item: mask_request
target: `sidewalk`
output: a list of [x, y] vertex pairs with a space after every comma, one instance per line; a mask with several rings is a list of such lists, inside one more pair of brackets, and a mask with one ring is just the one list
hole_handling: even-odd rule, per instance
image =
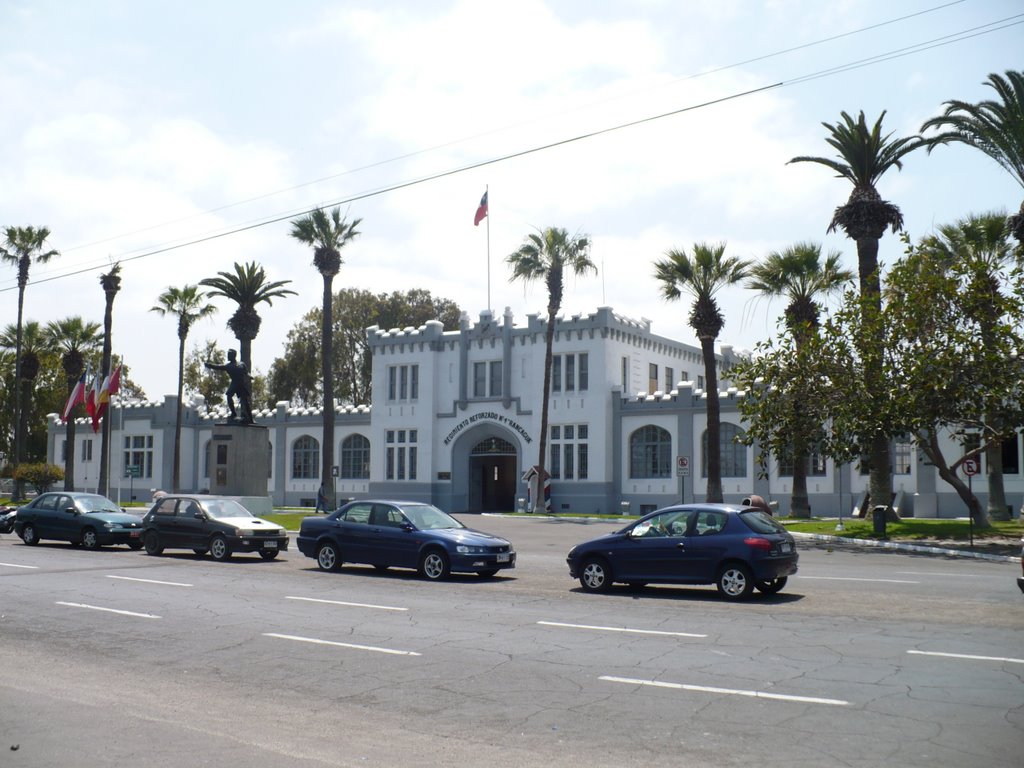
[[911, 543], [896, 541], [882, 541], [871, 539], [856, 539], [820, 534], [792, 532], [793, 537], [799, 541], [817, 543], [823, 546], [848, 549], [861, 548], [872, 548], [926, 555], [967, 558], [996, 562], [1019, 563], [1021, 558], [1021, 544], [1008, 544], [1005, 540], [995, 540], [976, 537], [974, 547], [966, 542], [939, 541], [923, 543]]

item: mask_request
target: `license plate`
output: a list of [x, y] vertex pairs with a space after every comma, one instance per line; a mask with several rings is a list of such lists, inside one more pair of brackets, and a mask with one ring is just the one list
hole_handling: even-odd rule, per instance
[[141, 535], [141, 530], [134, 530], [130, 532], [130, 538], [139, 538]]
[[792, 544], [788, 542], [783, 542], [780, 546], [780, 551], [784, 553], [788, 553], [792, 551]]
[[497, 562], [510, 562], [510, 554], [507, 553], [497, 554]]
[[263, 549], [277, 549], [279, 545], [276, 540], [274, 541], [270, 541], [264, 542]]

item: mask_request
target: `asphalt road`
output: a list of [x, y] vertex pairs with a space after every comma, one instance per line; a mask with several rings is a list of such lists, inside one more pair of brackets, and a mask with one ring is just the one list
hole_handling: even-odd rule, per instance
[[1015, 585], [1016, 564], [802, 547], [799, 573], [781, 594], [735, 605], [719, 598], [713, 587], [617, 589], [606, 595], [586, 595], [569, 579], [563, 556], [574, 543], [614, 528], [613, 524], [465, 516], [466, 523], [512, 539], [519, 554], [517, 569], [491, 580], [457, 576], [445, 583], [427, 584], [410, 573], [349, 566], [340, 573], [323, 573], [293, 548], [274, 563], [245, 555], [224, 564], [186, 554], [152, 557], [117, 546], [93, 553], [56, 543], [27, 548], [12, 536], [0, 536], [0, 766], [252, 766], [725, 766], [1018, 766], [1024, 738], [1024, 598]]

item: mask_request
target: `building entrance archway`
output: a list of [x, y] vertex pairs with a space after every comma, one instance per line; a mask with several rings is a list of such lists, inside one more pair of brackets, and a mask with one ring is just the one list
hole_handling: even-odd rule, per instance
[[518, 477], [517, 472], [517, 455], [515, 447], [509, 442], [499, 437], [490, 437], [476, 443], [470, 452], [468, 472], [469, 488], [468, 500], [470, 512], [508, 512], [515, 510], [515, 495]]

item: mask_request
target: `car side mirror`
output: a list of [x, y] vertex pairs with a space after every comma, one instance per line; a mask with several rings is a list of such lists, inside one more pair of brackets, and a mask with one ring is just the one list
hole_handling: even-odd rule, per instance
[[67, 507], [64, 511], [68, 514], [73, 515], [77, 514], [77, 509], [73, 506], [69, 507]]
[[201, 511], [197, 511], [193, 513], [193, 517], [200, 520], [204, 520], [206, 519], [206, 515]]
[[405, 521], [400, 524], [401, 529], [408, 532], [415, 530], [415, 528], [412, 523], [408, 522], [409, 521]]

